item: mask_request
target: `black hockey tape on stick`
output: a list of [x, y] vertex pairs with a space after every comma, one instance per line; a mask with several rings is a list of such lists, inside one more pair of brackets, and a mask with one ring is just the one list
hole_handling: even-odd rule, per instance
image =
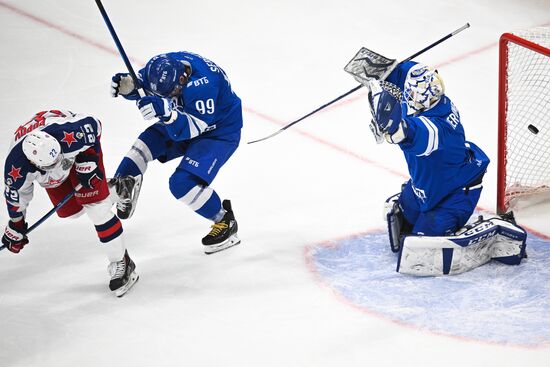
[[[363, 86], [361, 83], [360, 85], [343, 94], [313, 111], [294, 121], [290, 123], [274, 133], [270, 135], [260, 139], [250, 141], [246, 144], [251, 144], [262, 141], [266, 140], [279, 134], [285, 130], [308, 117], [329, 106], [343, 98], [349, 95], [362, 88]], [[400, 64], [409, 61], [434, 47], [457, 34], [462, 31], [470, 27], [470, 23], [466, 23], [466, 24], [438, 40], [421, 50], [402, 61], [397, 64], [396, 67]]]
[[[82, 184], [78, 184], [73, 190], [73, 191], [66, 195], [62, 200], [43, 216], [32, 225], [28, 229], [25, 234], [26, 235], [31, 232], [35, 229], [50, 217], [58, 210], [70, 200], [76, 193], [78, 191], [82, 188]], [[0, 246], [0, 251], [5, 249], [7, 247], [4, 245]]]
[[146, 94], [142, 87], [140, 82], [133, 68], [121, 43], [113, 26], [103, 5], [101, 0], [95, 0], [96, 3], [103, 18], [121, 56], [131, 77], [140, 97], [144, 97]]

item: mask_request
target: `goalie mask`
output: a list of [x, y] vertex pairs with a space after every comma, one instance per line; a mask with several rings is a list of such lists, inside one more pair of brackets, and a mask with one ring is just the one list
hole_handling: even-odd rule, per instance
[[436, 105], [444, 94], [444, 86], [443, 81], [436, 70], [425, 65], [421, 64], [415, 64], [408, 72], [404, 85], [404, 93], [403, 95], [408, 107], [408, 114], [414, 114], [431, 108]]
[[165, 98], [177, 96], [181, 91], [189, 76], [187, 72], [185, 64], [167, 55], [160, 55], [152, 58], [146, 65], [144, 73], [144, 84], [147, 89], [157, 95]]
[[55, 168], [61, 163], [63, 156], [59, 142], [54, 137], [47, 133], [39, 130], [30, 132], [25, 138], [22, 143], [22, 149], [25, 155], [30, 162], [42, 170], [47, 171]]

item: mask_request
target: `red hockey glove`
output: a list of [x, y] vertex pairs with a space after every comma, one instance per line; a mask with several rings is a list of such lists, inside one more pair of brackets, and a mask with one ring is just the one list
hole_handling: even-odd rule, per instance
[[8, 224], [5, 229], [5, 232], [2, 238], [2, 242], [8, 249], [10, 251], [14, 253], [18, 253], [22, 250], [25, 245], [29, 243], [26, 233], [28, 227], [26, 221], [22, 220], [15, 222], [10, 220]]
[[99, 157], [95, 155], [78, 154], [75, 160], [75, 168], [78, 179], [82, 186], [89, 189], [97, 186], [100, 181], [104, 179], [104, 175], [99, 166], [98, 167]]

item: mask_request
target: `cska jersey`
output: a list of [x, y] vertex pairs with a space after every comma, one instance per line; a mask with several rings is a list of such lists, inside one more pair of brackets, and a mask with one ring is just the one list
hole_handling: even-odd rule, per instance
[[[429, 110], [423, 111], [415, 115], [407, 115], [407, 108], [403, 108], [402, 119], [406, 122], [409, 129], [406, 139], [399, 144], [404, 154], [407, 163], [413, 189], [422, 212], [430, 211], [443, 199], [455, 190], [468, 186], [479, 181], [485, 172], [489, 163], [489, 159], [483, 151], [473, 143], [466, 141], [458, 110], [447, 96], [442, 96], [439, 102]], [[396, 85], [403, 91], [404, 82], [408, 71], [416, 62], [408, 62], [401, 65], [390, 74], [386, 80]]]
[[[100, 150], [99, 139], [101, 135], [101, 125], [99, 121], [92, 117], [73, 113], [69, 111], [52, 110], [39, 112], [29, 121], [18, 128], [11, 139], [10, 149], [5, 162], [4, 176], [5, 180], [5, 197], [8, 207], [8, 212], [11, 218], [15, 218], [23, 216], [27, 207], [33, 196], [34, 181], [44, 188], [53, 188], [62, 184], [68, 177], [76, 156], [87, 149], [93, 148], [98, 154]], [[37, 130], [41, 130], [53, 136], [60, 144], [62, 155], [62, 163], [54, 169], [47, 171], [42, 171], [28, 160], [22, 149], [22, 142], [28, 133]]]
[[[210, 132], [208, 136], [215, 137], [231, 134], [239, 134], [242, 127], [241, 100], [232, 90], [230, 82], [225, 72], [213, 62], [199, 55], [188, 52], [174, 52], [165, 54], [191, 67], [191, 74], [186, 85], [182, 89], [181, 96], [172, 98], [171, 102], [172, 108], [178, 110], [178, 117], [173, 123], [165, 125], [169, 136], [176, 141], [180, 141], [192, 139], [206, 132]], [[143, 81], [145, 69], [140, 69], [139, 74]]]

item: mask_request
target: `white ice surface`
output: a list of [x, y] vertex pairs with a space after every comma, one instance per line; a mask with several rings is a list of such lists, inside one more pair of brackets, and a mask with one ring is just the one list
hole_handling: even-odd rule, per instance
[[[549, 1], [345, 1], [211, 1], [207, 2], [104, 0], [104, 4], [136, 69], [156, 53], [189, 49], [213, 60], [225, 69], [244, 104], [245, 122], [241, 147], [216, 178], [213, 187], [233, 202], [243, 244], [212, 257], [204, 255], [199, 241], [210, 225], [171, 197], [167, 180], [177, 162], [149, 165], [136, 215], [124, 225], [129, 250], [142, 278], [129, 295], [117, 300], [107, 289], [106, 259], [100, 250], [93, 227], [84, 216], [74, 221], [52, 218], [31, 235], [31, 244], [17, 257], [6, 251], [0, 252], [0, 366], [332, 366], [550, 366], [549, 348], [530, 349], [464, 341], [405, 327], [357, 309], [341, 301], [330, 288], [322, 286], [306, 264], [305, 249], [312, 244], [383, 227], [380, 213], [383, 199], [397, 191], [407, 172], [398, 148], [387, 145], [377, 146], [367, 129], [368, 107], [363, 90], [266, 142], [246, 146], [246, 141], [262, 137], [354, 87], [356, 82], [341, 69], [362, 45], [401, 60], [469, 21], [473, 27], [422, 56], [420, 61], [439, 66], [449, 94], [460, 110], [468, 138], [482, 146], [496, 163], [497, 71], [497, 40], [502, 32], [550, 23]], [[147, 126], [133, 103], [109, 98], [110, 75], [125, 69], [93, 0], [0, 0], [0, 112], [2, 116], [0, 151], [7, 152], [10, 133], [40, 109], [65, 108], [99, 117], [104, 125], [103, 143], [107, 171], [112, 173], [140, 131]], [[495, 208], [496, 164], [490, 165], [479, 207], [490, 210]], [[548, 211], [543, 209], [522, 218], [524, 224], [549, 237]], [[52, 206], [43, 191], [37, 190], [28, 215], [31, 224]], [[6, 212], [0, 211], [1, 223], [8, 221]]]

